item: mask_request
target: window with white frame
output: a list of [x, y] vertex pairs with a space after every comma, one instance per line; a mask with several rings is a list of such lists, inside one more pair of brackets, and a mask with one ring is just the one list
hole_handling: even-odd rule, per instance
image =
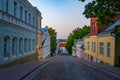
[[100, 42], [100, 54], [104, 54], [104, 43], [102, 42]]
[[107, 56], [110, 57], [110, 43], [107, 43]]
[[92, 41], [91, 46], [91, 50], [93, 51], [94, 50], [93, 43]]
[[90, 43], [88, 41], [87, 45], [88, 43], [87, 47], [88, 45], [87, 50], [90, 50]]
[[96, 43], [94, 41], [93, 46], [93, 52], [96, 52]]

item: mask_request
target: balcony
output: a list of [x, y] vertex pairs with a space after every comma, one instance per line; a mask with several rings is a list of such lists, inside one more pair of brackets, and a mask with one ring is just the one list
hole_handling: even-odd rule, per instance
[[30, 24], [27, 23], [22, 20], [15, 17], [5, 12], [0, 10], [0, 21], [5, 21], [9, 23], [11, 23], [20, 27], [27, 29], [31, 31], [36, 32], [36, 28]]

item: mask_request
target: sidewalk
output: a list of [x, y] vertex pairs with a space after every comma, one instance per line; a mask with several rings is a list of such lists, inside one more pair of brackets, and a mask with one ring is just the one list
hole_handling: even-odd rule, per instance
[[4, 69], [0, 69], [0, 80], [18, 80], [26, 75], [31, 71], [37, 67], [52, 59], [53, 58], [48, 58], [50, 59], [45, 59], [37, 61], [34, 61], [22, 64], [8, 68]]
[[95, 62], [89, 61], [82, 59], [80, 59], [82, 62], [92, 65], [108, 73], [110, 73], [118, 75], [120, 78], [120, 68], [119, 67], [115, 67], [110, 65], [107, 65]]

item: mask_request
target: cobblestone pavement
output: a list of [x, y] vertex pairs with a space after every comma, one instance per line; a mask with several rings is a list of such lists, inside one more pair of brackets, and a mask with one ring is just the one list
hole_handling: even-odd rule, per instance
[[43, 68], [37, 75], [38, 76], [35, 76], [33, 80], [120, 80], [120, 79], [116, 78], [116, 77], [102, 71], [93, 67], [93, 68], [90, 66], [83, 64], [80, 59], [77, 59], [73, 57], [69, 56], [65, 54], [66, 55], [61, 55], [54, 57], [54, 60], [50, 63], [44, 67]]

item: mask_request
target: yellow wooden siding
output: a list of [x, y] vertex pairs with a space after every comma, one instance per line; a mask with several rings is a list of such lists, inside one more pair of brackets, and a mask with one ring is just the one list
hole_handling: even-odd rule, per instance
[[[85, 54], [86, 53], [93, 56], [94, 57], [104, 62], [105, 63], [107, 63], [111, 65], [114, 65], [114, 61], [115, 47], [115, 39], [111, 36], [102, 36], [100, 37], [93, 37], [85, 38], [85, 42], [84, 40], [85, 44]], [[100, 53], [100, 44], [98, 43], [103, 42], [104, 44], [104, 53], [102, 56]], [[110, 57], [107, 56], [107, 45], [108, 41], [110, 44]], [[93, 52], [92, 49], [92, 42], [96, 42], [96, 52]], [[90, 49], [88, 50], [86, 49], [87, 47], [87, 42], [90, 42]]]
[[[114, 61], [115, 47], [115, 39], [111, 36], [101, 36], [103, 37], [98, 37], [98, 59], [102, 60], [102, 61], [111, 65], [114, 65]], [[104, 44], [104, 54], [102, 54], [104, 55], [100, 54], [100, 42], [103, 42]], [[110, 43], [110, 57], [107, 56], [107, 43]]]
[[[90, 44], [90, 49], [89, 50], [85, 49], [85, 53], [92, 55], [92, 56], [97, 58], [97, 37], [91, 37], [89, 38], [85, 38], [85, 48], [87, 48], [87, 42], [91, 43]], [[95, 42], [96, 44], [96, 51], [94, 53], [92, 50], [92, 42]]]

